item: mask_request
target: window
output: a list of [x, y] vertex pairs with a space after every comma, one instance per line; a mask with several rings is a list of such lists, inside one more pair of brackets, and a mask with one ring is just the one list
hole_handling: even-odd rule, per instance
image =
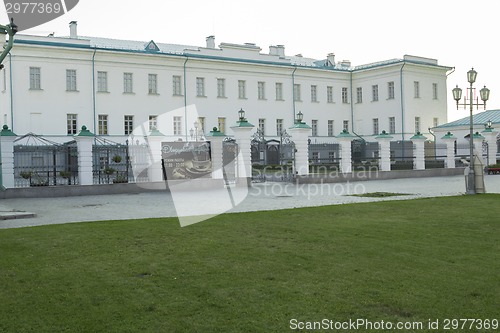
[[158, 115], [149, 115], [149, 131], [156, 130], [158, 129], [157, 116]]
[[275, 87], [276, 89], [276, 100], [278, 101], [282, 101], [283, 99], [283, 84], [281, 83], [276, 83]]
[[283, 131], [283, 119], [276, 119], [276, 130], [277, 136], [281, 136]]
[[124, 118], [124, 134], [127, 135], [128, 135], [132, 134], [133, 130], [133, 116], [131, 115], [125, 115]]
[[294, 101], [301, 101], [301, 95], [300, 97], [301, 93], [300, 84], [294, 84], [294, 91], [293, 89], [294, 97]]
[[334, 136], [334, 120], [328, 120], [328, 136]]
[[362, 87], [357, 87], [356, 90], [357, 103], [362, 103]]
[[434, 117], [433, 120], [433, 127], [437, 127], [439, 124], [439, 119], [436, 117]]
[[331, 162], [335, 162], [335, 151], [329, 151], [329, 161]]
[[176, 135], [182, 135], [182, 117], [180, 116], [174, 116], [173, 119], [173, 134]]
[[347, 87], [343, 87], [342, 90], [342, 103], [348, 103], [348, 89]]
[[158, 94], [157, 89], [157, 74], [148, 74], [148, 93], [151, 94]]
[[98, 81], [97, 88], [98, 92], [108, 92], [108, 78], [107, 74], [109, 73], [102, 71], [98, 71]]
[[218, 127], [220, 132], [225, 133], [225, 128], [226, 118], [223, 117], [219, 117], [218, 120]]
[[389, 132], [390, 134], [394, 134], [396, 132], [396, 128], [395, 117], [389, 117]]
[[265, 82], [258, 82], [258, 99], [261, 100], [265, 100]]
[[327, 86], [327, 102], [329, 103], [333, 103], [333, 86]]
[[414, 81], [414, 98], [420, 98], [420, 88], [419, 83], [418, 81]]
[[348, 131], [349, 129], [349, 122], [348, 120], [344, 120], [343, 123], [343, 130], [344, 130]]
[[312, 136], [318, 136], [318, 120], [311, 120], [312, 130]]
[[181, 96], [182, 94], [182, 80], [181, 76], [173, 76], [172, 80], [173, 86], [173, 95], [177, 96]]
[[67, 114], [67, 133], [68, 135], [72, 135], [77, 134], [77, 114]]
[[239, 99], [246, 99], [246, 81], [242, 80], [238, 80], [238, 95]]
[[390, 82], [388, 82], [388, 99], [394, 99], [395, 97], [395, 93], [394, 82], [392, 81]]
[[258, 127], [262, 134], [263, 135], [265, 135], [265, 119], [260, 118], [259, 121], [259, 127]]
[[198, 117], [198, 133], [200, 133], [204, 134], [205, 132], [205, 117]]
[[218, 78], [217, 81], [217, 97], [220, 98], [224, 98], [226, 97], [225, 90], [225, 79], [221, 78]]
[[311, 85], [311, 102], [318, 102], [317, 97], [317, 86], [315, 85]]
[[124, 93], [133, 93], [133, 74], [131, 73], [124, 73], [124, 77], [123, 75], [124, 81]]
[[372, 101], [377, 101], [379, 100], [378, 93], [378, 85], [372, 85]]
[[420, 117], [415, 117], [415, 133], [420, 132]]
[[108, 135], [108, 115], [98, 115], [98, 134], [101, 135]]
[[35, 90], [40, 90], [41, 88], [41, 68], [39, 67], [30, 67], [30, 89]]
[[375, 135], [379, 134], [379, 119], [377, 118], [373, 118], [373, 134]]
[[319, 159], [319, 152], [312, 152], [312, 160], [314, 163], [318, 163]]
[[432, 86], [433, 95], [433, 99], [436, 100], [438, 99], [438, 85], [437, 83], [433, 83]]
[[68, 69], [67, 71], [66, 69], [66, 90], [69, 91], [77, 91], [76, 82], [76, 70], [72, 70]]
[[205, 97], [205, 79], [202, 77], [197, 77], [196, 80], [196, 96], [201, 97]]

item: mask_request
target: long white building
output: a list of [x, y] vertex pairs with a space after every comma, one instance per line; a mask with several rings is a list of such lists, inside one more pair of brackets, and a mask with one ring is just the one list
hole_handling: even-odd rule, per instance
[[[116, 141], [123, 140], [132, 133], [139, 135], [153, 127], [173, 139], [189, 140], [193, 135], [201, 137], [215, 126], [231, 136], [230, 126], [236, 122], [239, 110], [243, 108], [249, 121], [263, 130], [267, 136], [276, 136], [281, 131], [292, 126], [296, 114], [300, 111], [304, 114], [304, 121], [312, 127], [313, 140], [323, 141], [338, 134], [344, 129], [368, 139], [384, 130], [399, 140], [409, 139], [415, 133], [447, 122], [447, 73], [453, 68], [437, 64], [438, 60], [406, 55], [401, 59], [392, 59], [354, 67], [349, 61], [336, 61], [334, 54], [328, 54], [325, 59], [315, 60], [298, 55], [288, 56], [283, 45], [270, 46], [268, 54], [255, 44], [216, 43], [213, 36], [207, 37], [204, 47], [78, 36], [76, 22], [70, 22], [70, 37], [48, 37], [16, 35], [13, 49], [5, 61], [0, 80], [0, 103], [2, 120], [19, 136], [31, 132], [64, 140], [77, 133], [83, 124], [95, 134], [107, 136]], [[148, 128], [138, 129], [140, 124], [146, 124]], [[196, 122], [200, 129], [194, 132]]]

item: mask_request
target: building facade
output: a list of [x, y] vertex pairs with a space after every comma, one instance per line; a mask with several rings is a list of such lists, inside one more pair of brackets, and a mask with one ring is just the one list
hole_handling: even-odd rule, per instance
[[201, 138], [214, 127], [231, 136], [230, 128], [238, 119], [238, 110], [244, 109], [248, 120], [270, 137], [275, 137], [292, 126], [298, 111], [304, 113], [304, 121], [312, 127], [312, 140], [320, 142], [333, 138], [344, 129], [369, 141], [384, 130], [398, 140], [406, 140], [418, 132], [447, 122], [447, 73], [453, 68], [439, 65], [437, 60], [407, 55], [400, 59], [393, 59], [355, 67], [348, 61], [336, 62], [333, 53], [320, 60], [306, 58], [300, 55], [287, 56], [283, 45], [270, 46], [268, 54], [255, 44], [241, 44], [221, 43], [216, 48], [214, 36], [207, 37], [204, 47], [118, 40], [78, 36], [76, 22], [70, 22], [70, 37], [48, 37], [16, 35], [13, 49], [4, 62], [5, 68], [1, 73], [0, 88], [1, 116], [3, 121], [19, 136], [30, 132], [64, 141], [78, 132], [83, 124], [93, 133], [109, 137], [115, 141], [123, 141], [131, 135], [142, 137], [155, 127], [172, 140], [188, 140]]

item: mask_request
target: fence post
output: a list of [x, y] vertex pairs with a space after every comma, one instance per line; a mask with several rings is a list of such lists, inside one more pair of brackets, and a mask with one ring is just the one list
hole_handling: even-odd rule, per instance
[[93, 154], [92, 150], [93, 146], [94, 134], [89, 131], [84, 124], [79, 134], [74, 137], [77, 143], [78, 157], [78, 169], [79, 185], [93, 185]]
[[445, 167], [448, 168], [454, 168], [456, 167], [455, 162], [455, 147], [456, 137], [451, 134], [453, 133], [450, 132], [446, 132], [448, 133], [441, 138], [446, 144], [446, 163]]
[[223, 142], [225, 137], [226, 137], [224, 133], [220, 132], [215, 126], [208, 136], [210, 141], [210, 146], [212, 165], [212, 179], [224, 179], [223, 170]]
[[297, 120], [294, 125], [294, 126], [289, 129], [292, 138], [295, 144], [295, 171], [296, 175], [303, 176], [309, 175], [309, 146], [308, 141], [310, 132], [312, 128], [301, 120]]
[[161, 166], [162, 154], [162, 142], [164, 138], [164, 135], [156, 129], [152, 129], [148, 136], [148, 142], [151, 155], [150, 158], [151, 159], [150, 164], [150, 177], [149, 182], [159, 182], [163, 181], [162, 164]]
[[425, 140], [428, 139], [419, 132], [417, 132], [417, 133], [409, 139], [415, 144], [414, 159], [414, 169], [417, 170], [424, 170], [425, 168], [425, 148], [424, 150]]
[[391, 171], [391, 167], [390, 144], [391, 140], [393, 137], [391, 135], [387, 134], [385, 130], [383, 130], [380, 135], [376, 136], [375, 138], [379, 143], [379, 152], [380, 150], [379, 156], [380, 158], [379, 163], [379, 167], [380, 171]]
[[9, 130], [7, 125], [4, 125], [0, 133], [1, 139], [1, 154], [0, 158], [1, 164], [0, 185], [4, 188], [14, 188], [14, 142], [17, 137], [17, 135], [10, 130]]
[[487, 127], [481, 134], [485, 137], [485, 141], [487, 142], [488, 146], [488, 159], [487, 164], [496, 164], [497, 143], [497, 139], [496, 139], [498, 132], [496, 131], [491, 127]]
[[350, 134], [345, 128], [340, 134], [336, 137], [340, 144], [341, 160], [340, 164], [342, 173], [352, 173], [352, 147], [351, 147], [354, 136]]
[[237, 121], [237, 125], [231, 127], [234, 133], [234, 137], [238, 146], [237, 167], [238, 165], [237, 177], [241, 179], [246, 181], [247, 185], [251, 184], [252, 172], [251, 149], [251, 139], [250, 132], [254, 129], [254, 125], [250, 123], [244, 118]]

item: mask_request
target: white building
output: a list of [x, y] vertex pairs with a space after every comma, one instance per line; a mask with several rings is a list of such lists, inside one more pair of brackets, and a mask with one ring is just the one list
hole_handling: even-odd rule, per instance
[[[325, 141], [346, 129], [369, 140], [384, 129], [397, 139], [407, 139], [418, 132], [447, 122], [447, 74], [451, 67], [438, 65], [438, 60], [406, 55], [403, 59], [393, 59], [355, 67], [348, 61], [336, 62], [333, 53], [321, 60], [286, 55], [283, 45], [270, 46], [268, 54], [255, 44], [241, 44], [221, 43], [216, 47], [214, 36], [207, 37], [205, 47], [119, 40], [78, 36], [76, 22], [70, 22], [70, 37], [48, 37], [16, 35], [13, 49], [5, 61], [0, 82], [0, 102], [2, 119], [18, 136], [31, 132], [67, 141], [67, 136], [76, 134], [84, 124], [94, 133], [107, 136], [116, 141], [123, 140], [141, 124], [157, 127], [162, 133], [173, 139], [189, 140], [195, 123], [199, 123], [206, 134], [214, 125], [231, 136], [230, 126], [237, 121], [237, 111], [243, 108], [249, 121], [259, 127], [269, 136], [276, 136], [282, 130], [292, 126], [296, 114], [300, 111], [304, 114], [304, 121], [313, 127], [312, 140]], [[135, 130], [134, 134], [142, 136], [148, 128]]]

